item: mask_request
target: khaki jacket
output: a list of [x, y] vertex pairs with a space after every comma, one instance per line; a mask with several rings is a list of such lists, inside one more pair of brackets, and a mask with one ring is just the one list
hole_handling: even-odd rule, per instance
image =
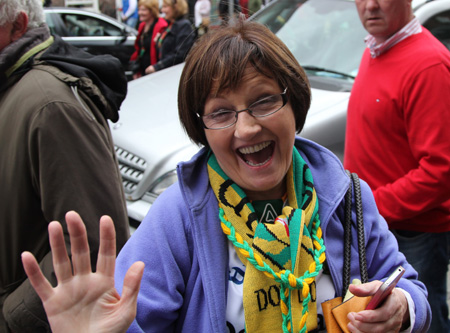
[[[86, 225], [94, 269], [99, 245], [99, 218], [103, 215], [109, 215], [114, 219], [117, 235], [117, 252], [129, 238], [128, 221], [122, 184], [108, 123], [104, 112], [111, 112], [117, 117], [117, 105], [108, 101], [93, 80], [86, 77], [80, 78], [64, 72], [42, 60], [46, 47], [11, 73], [4, 69], [8, 62], [0, 52], [0, 73], [8, 77], [0, 85], [0, 282], [0, 332], [45, 332], [49, 330], [42, 304], [26, 278], [20, 258], [22, 251], [30, 251], [35, 255], [46, 277], [56, 284], [49, 244], [47, 228], [50, 221], [57, 220], [62, 223], [68, 246], [69, 242], [65, 220], [65, 212], [75, 210], [81, 215]], [[28, 48], [18, 47], [6, 50], [10, 54], [16, 52], [15, 60], [35, 45], [52, 39], [48, 33], [37, 28], [34, 36], [27, 36], [33, 41]], [[123, 79], [119, 74], [117, 80]]]

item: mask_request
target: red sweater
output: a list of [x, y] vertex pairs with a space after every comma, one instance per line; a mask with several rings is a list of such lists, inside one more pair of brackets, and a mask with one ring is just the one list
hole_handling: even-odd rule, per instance
[[357, 77], [354, 84], [349, 102], [347, 124], [344, 164], [346, 168], [356, 173], [368, 182], [372, 189], [381, 214], [385, 217], [391, 229], [397, 229], [434, 232], [450, 231], [450, 52], [423, 27], [423, 32], [409, 37], [373, 60], [368, 49], [364, 53]]

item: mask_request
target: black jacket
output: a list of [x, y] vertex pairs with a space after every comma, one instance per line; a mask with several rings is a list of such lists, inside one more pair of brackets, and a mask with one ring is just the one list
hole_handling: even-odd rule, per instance
[[195, 34], [190, 21], [185, 18], [180, 18], [166, 28], [166, 32], [161, 35], [162, 42], [157, 44], [158, 51], [160, 60], [154, 66], [155, 70], [157, 71], [183, 62], [194, 42]]

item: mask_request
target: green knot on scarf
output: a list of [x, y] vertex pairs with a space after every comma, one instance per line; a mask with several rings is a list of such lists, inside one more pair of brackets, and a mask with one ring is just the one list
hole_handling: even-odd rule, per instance
[[[317, 328], [317, 311], [315, 278], [321, 269], [325, 260], [325, 252], [319, 220], [317, 195], [314, 186], [311, 171], [294, 146], [292, 163], [286, 176], [287, 194], [288, 203], [273, 223], [259, 223], [257, 215], [250, 201], [242, 189], [227, 176], [220, 167], [214, 154], [209, 155], [208, 170], [210, 182], [219, 204], [219, 213], [222, 229], [234, 246], [240, 259], [246, 266], [243, 301], [244, 305], [246, 332], [268, 331], [275, 332], [282, 330], [284, 332], [307, 332]], [[270, 304], [262, 306], [258, 295], [259, 291], [271, 296]]]

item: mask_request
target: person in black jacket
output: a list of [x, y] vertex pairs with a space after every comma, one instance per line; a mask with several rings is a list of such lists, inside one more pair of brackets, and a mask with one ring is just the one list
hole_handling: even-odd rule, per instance
[[160, 70], [183, 62], [194, 42], [195, 34], [191, 22], [185, 17], [188, 12], [188, 5], [186, 0], [163, 0], [162, 11], [165, 15], [165, 18], [169, 24], [165, 31], [159, 35], [157, 37], [156, 45], [159, 56], [159, 61], [154, 65], [149, 68], [146, 72], [150, 74]]

